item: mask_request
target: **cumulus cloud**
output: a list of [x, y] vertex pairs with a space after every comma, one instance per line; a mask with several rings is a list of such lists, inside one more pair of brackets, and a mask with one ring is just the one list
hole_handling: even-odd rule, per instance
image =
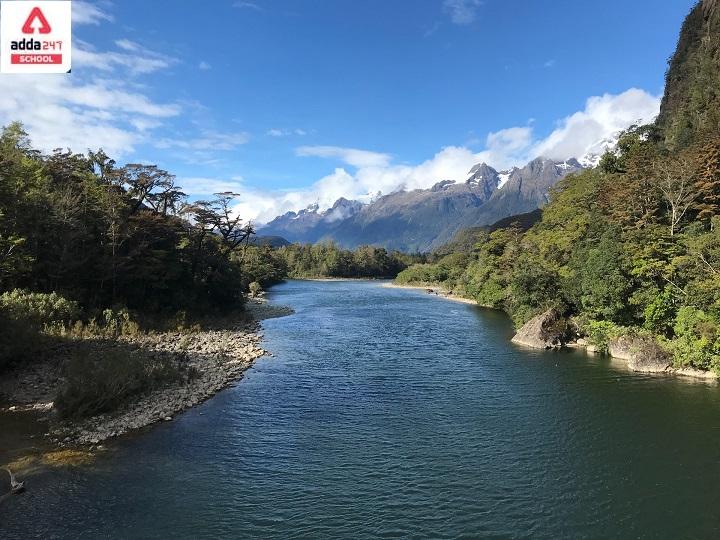
[[490, 164], [499, 169], [505, 169], [528, 160], [528, 150], [533, 143], [533, 129], [528, 126], [523, 127], [518, 127], [508, 128], [488, 134], [485, 144], [485, 149], [476, 155], [477, 161], [481, 161]]
[[124, 89], [121, 81], [99, 80], [82, 84], [62, 74], [47, 75], [15, 75], [11, 77], [0, 77], [0, 122], [4, 125], [16, 120], [23, 122], [35, 145], [46, 152], [59, 147], [69, 147], [77, 151], [85, 151], [90, 145], [94, 148], [102, 147], [113, 156], [129, 154], [143, 138], [143, 131], [157, 125], [161, 119], [178, 115], [180, 111], [178, 105], [155, 103], [144, 95]]
[[445, 0], [443, 5], [445, 10], [450, 16], [452, 22], [459, 25], [464, 25], [471, 24], [476, 18], [478, 8], [483, 4], [483, 0]]
[[296, 149], [297, 156], [308, 156], [337, 159], [351, 166], [360, 168], [369, 167], [383, 167], [388, 165], [391, 159], [389, 154], [380, 153], [364, 150], [333, 146], [303, 146]]
[[[243, 195], [236, 209], [245, 217], [262, 224], [289, 210], [294, 211], [316, 203], [322, 208], [328, 208], [340, 197], [368, 202], [378, 191], [387, 194], [397, 190], [425, 189], [442, 180], [465, 181], [469, 170], [477, 163], [485, 162], [499, 170], [523, 165], [532, 159], [541, 156], [559, 160], [582, 156], [600, 140], [610, 136], [636, 122], [649, 122], [658, 114], [660, 99], [641, 90], [631, 89], [619, 95], [606, 95], [588, 98], [584, 109], [558, 121], [554, 130], [547, 137], [538, 137], [532, 125], [512, 127], [489, 133], [485, 140], [485, 146], [479, 153], [462, 146], [445, 147], [424, 162], [415, 165], [393, 164], [390, 154], [332, 146], [308, 146], [297, 148], [297, 156], [313, 156], [340, 161], [356, 170], [338, 166], [332, 172], [303, 189], [284, 191], [265, 191], [252, 188], [241, 182], [234, 183], [234, 189]], [[225, 185], [221, 180], [217, 185]]]
[[212, 67], [209, 63], [205, 61], [201, 61], [198, 66], [199, 69], [205, 71], [212, 69]]
[[648, 123], [656, 117], [659, 111], [660, 97], [651, 95], [642, 90], [633, 88], [619, 95], [606, 94], [602, 96], [592, 97], [587, 100], [585, 109], [569, 116], [560, 121], [557, 128], [546, 138], [536, 143], [530, 153], [556, 159], [581, 156], [598, 141], [628, 127], [634, 123]]

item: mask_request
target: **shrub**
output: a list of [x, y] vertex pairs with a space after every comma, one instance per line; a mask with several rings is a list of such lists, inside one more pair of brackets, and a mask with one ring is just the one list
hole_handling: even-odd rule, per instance
[[6, 292], [0, 295], [0, 308], [5, 312], [7, 316], [18, 321], [23, 321], [39, 329], [55, 324], [64, 324], [69, 323], [79, 317], [80, 311], [78, 303], [67, 299], [55, 293], [35, 293], [19, 289], [16, 289], [10, 292]]
[[415, 264], [404, 270], [397, 275], [396, 282], [399, 284], [436, 284], [445, 281], [449, 276], [448, 269], [439, 265], [426, 263]]
[[132, 335], [138, 334], [139, 330], [139, 325], [131, 319], [130, 313], [126, 309], [122, 308], [117, 311], [110, 309], [105, 309], [103, 312], [104, 326], [105, 334], [109, 336]]
[[618, 337], [624, 333], [626, 329], [608, 321], [589, 321], [583, 325], [582, 330], [587, 336], [590, 343], [596, 346], [599, 352], [606, 353], [608, 352], [609, 341], [614, 338]]
[[263, 291], [262, 286], [257, 281], [253, 281], [248, 286], [251, 296], [256, 297]]
[[674, 325], [675, 338], [670, 343], [670, 349], [673, 354], [674, 364], [681, 367], [688, 366], [704, 369], [711, 369], [720, 373], [720, 335], [717, 323], [703, 311], [686, 305], [679, 310]]
[[65, 383], [58, 396], [55, 403], [60, 414], [65, 417], [84, 417], [112, 411], [133, 397], [171, 383], [183, 381], [190, 377], [190, 372], [167, 356], [163, 355], [151, 356], [136, 350], [116, 349], [99, 353], [89, 350], [81, 351], [67, 362], [65, 368]]

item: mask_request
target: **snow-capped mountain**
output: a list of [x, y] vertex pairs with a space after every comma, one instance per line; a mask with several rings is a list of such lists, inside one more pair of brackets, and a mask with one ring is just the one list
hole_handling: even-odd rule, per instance
[[583, 155], [577, 161], [585, 168], [593, 168], [598, 165], [602, 157], [606, 152], [615, 150], [620, 136], [622, 132], [618, 131], [612, 135], [597, 142], [590, 146]]
[[466, 227], [488, 225], [508, 216], [528, 212], [544, 205], [548, 200], [550, 188], [560, 179], [569, 174], [584, 169], [577, 159], [559, 161], [539, 157], [522, 168], [517, 167], [500, 172], [482, 162], [472, 168], [466, 181], [444, 180], [438, 182], [430, 188], [396, 192], [375, 198], [368, 204], [340, 199], [329, 209], [322, 211], [315, 204], [298, 212], [289, 212], [275, 219], [259, 230], [260, 234], [281, 236], [293, 242], [316, 242], [324, 240], [333, 240], [346, 247], [354, 247], [364, 244], [378, 245], [411, 252], [432, 250], [450, 240], [457, 231]]

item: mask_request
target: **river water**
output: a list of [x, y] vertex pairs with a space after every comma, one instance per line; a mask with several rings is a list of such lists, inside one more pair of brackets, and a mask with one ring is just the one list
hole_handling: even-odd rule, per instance
[[420, 291], [384, 288], [377, 282], [326, 282], [292, 281], [273, 288], [270, 300], [294, 307], [295, 315], [263, 322], [266, 346], [275, 356], [260, 359], [239, 384], [170, 422], [118, 441], [91, 466], [49, 470], [28, 477], [29, 492], [0, 504], [0, 538], [452, 538], [461, 537], [574, 538], [717, 538], [720, 533], [720, 389], [714, 385], [630, 373], [606, 359], [588, 357], [584, 353], [531, 351], [511, 345], [512, 326], [503, 314], [441, 299]]

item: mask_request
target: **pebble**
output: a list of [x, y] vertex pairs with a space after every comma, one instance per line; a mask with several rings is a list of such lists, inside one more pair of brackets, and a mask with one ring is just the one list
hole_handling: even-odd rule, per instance
[[[173, 333], [145, 335], [126, 339], [126, 341], [160, 354], [171, 354], [198, 371], [198, 376], [185, 385], [166, 387], [145, 397], [109, 415], [98, 416], [78, 423], [62, 425], [53, 430], [55, 435], [65, 436], [64, 444], [97, 444], [102, 441], [160, 421], [172, 421], [175, 414], [200, 403], [242, 377], [243, 373], [258, 358], [267, 353], [259, 346], [261, 339], [257, 331], [260, 326], [254, 323], [248, 327], [231, 330], [212, 330], [204, 332], [183, 334]], [[185, 346], [179, 347], [181, 341]]]

